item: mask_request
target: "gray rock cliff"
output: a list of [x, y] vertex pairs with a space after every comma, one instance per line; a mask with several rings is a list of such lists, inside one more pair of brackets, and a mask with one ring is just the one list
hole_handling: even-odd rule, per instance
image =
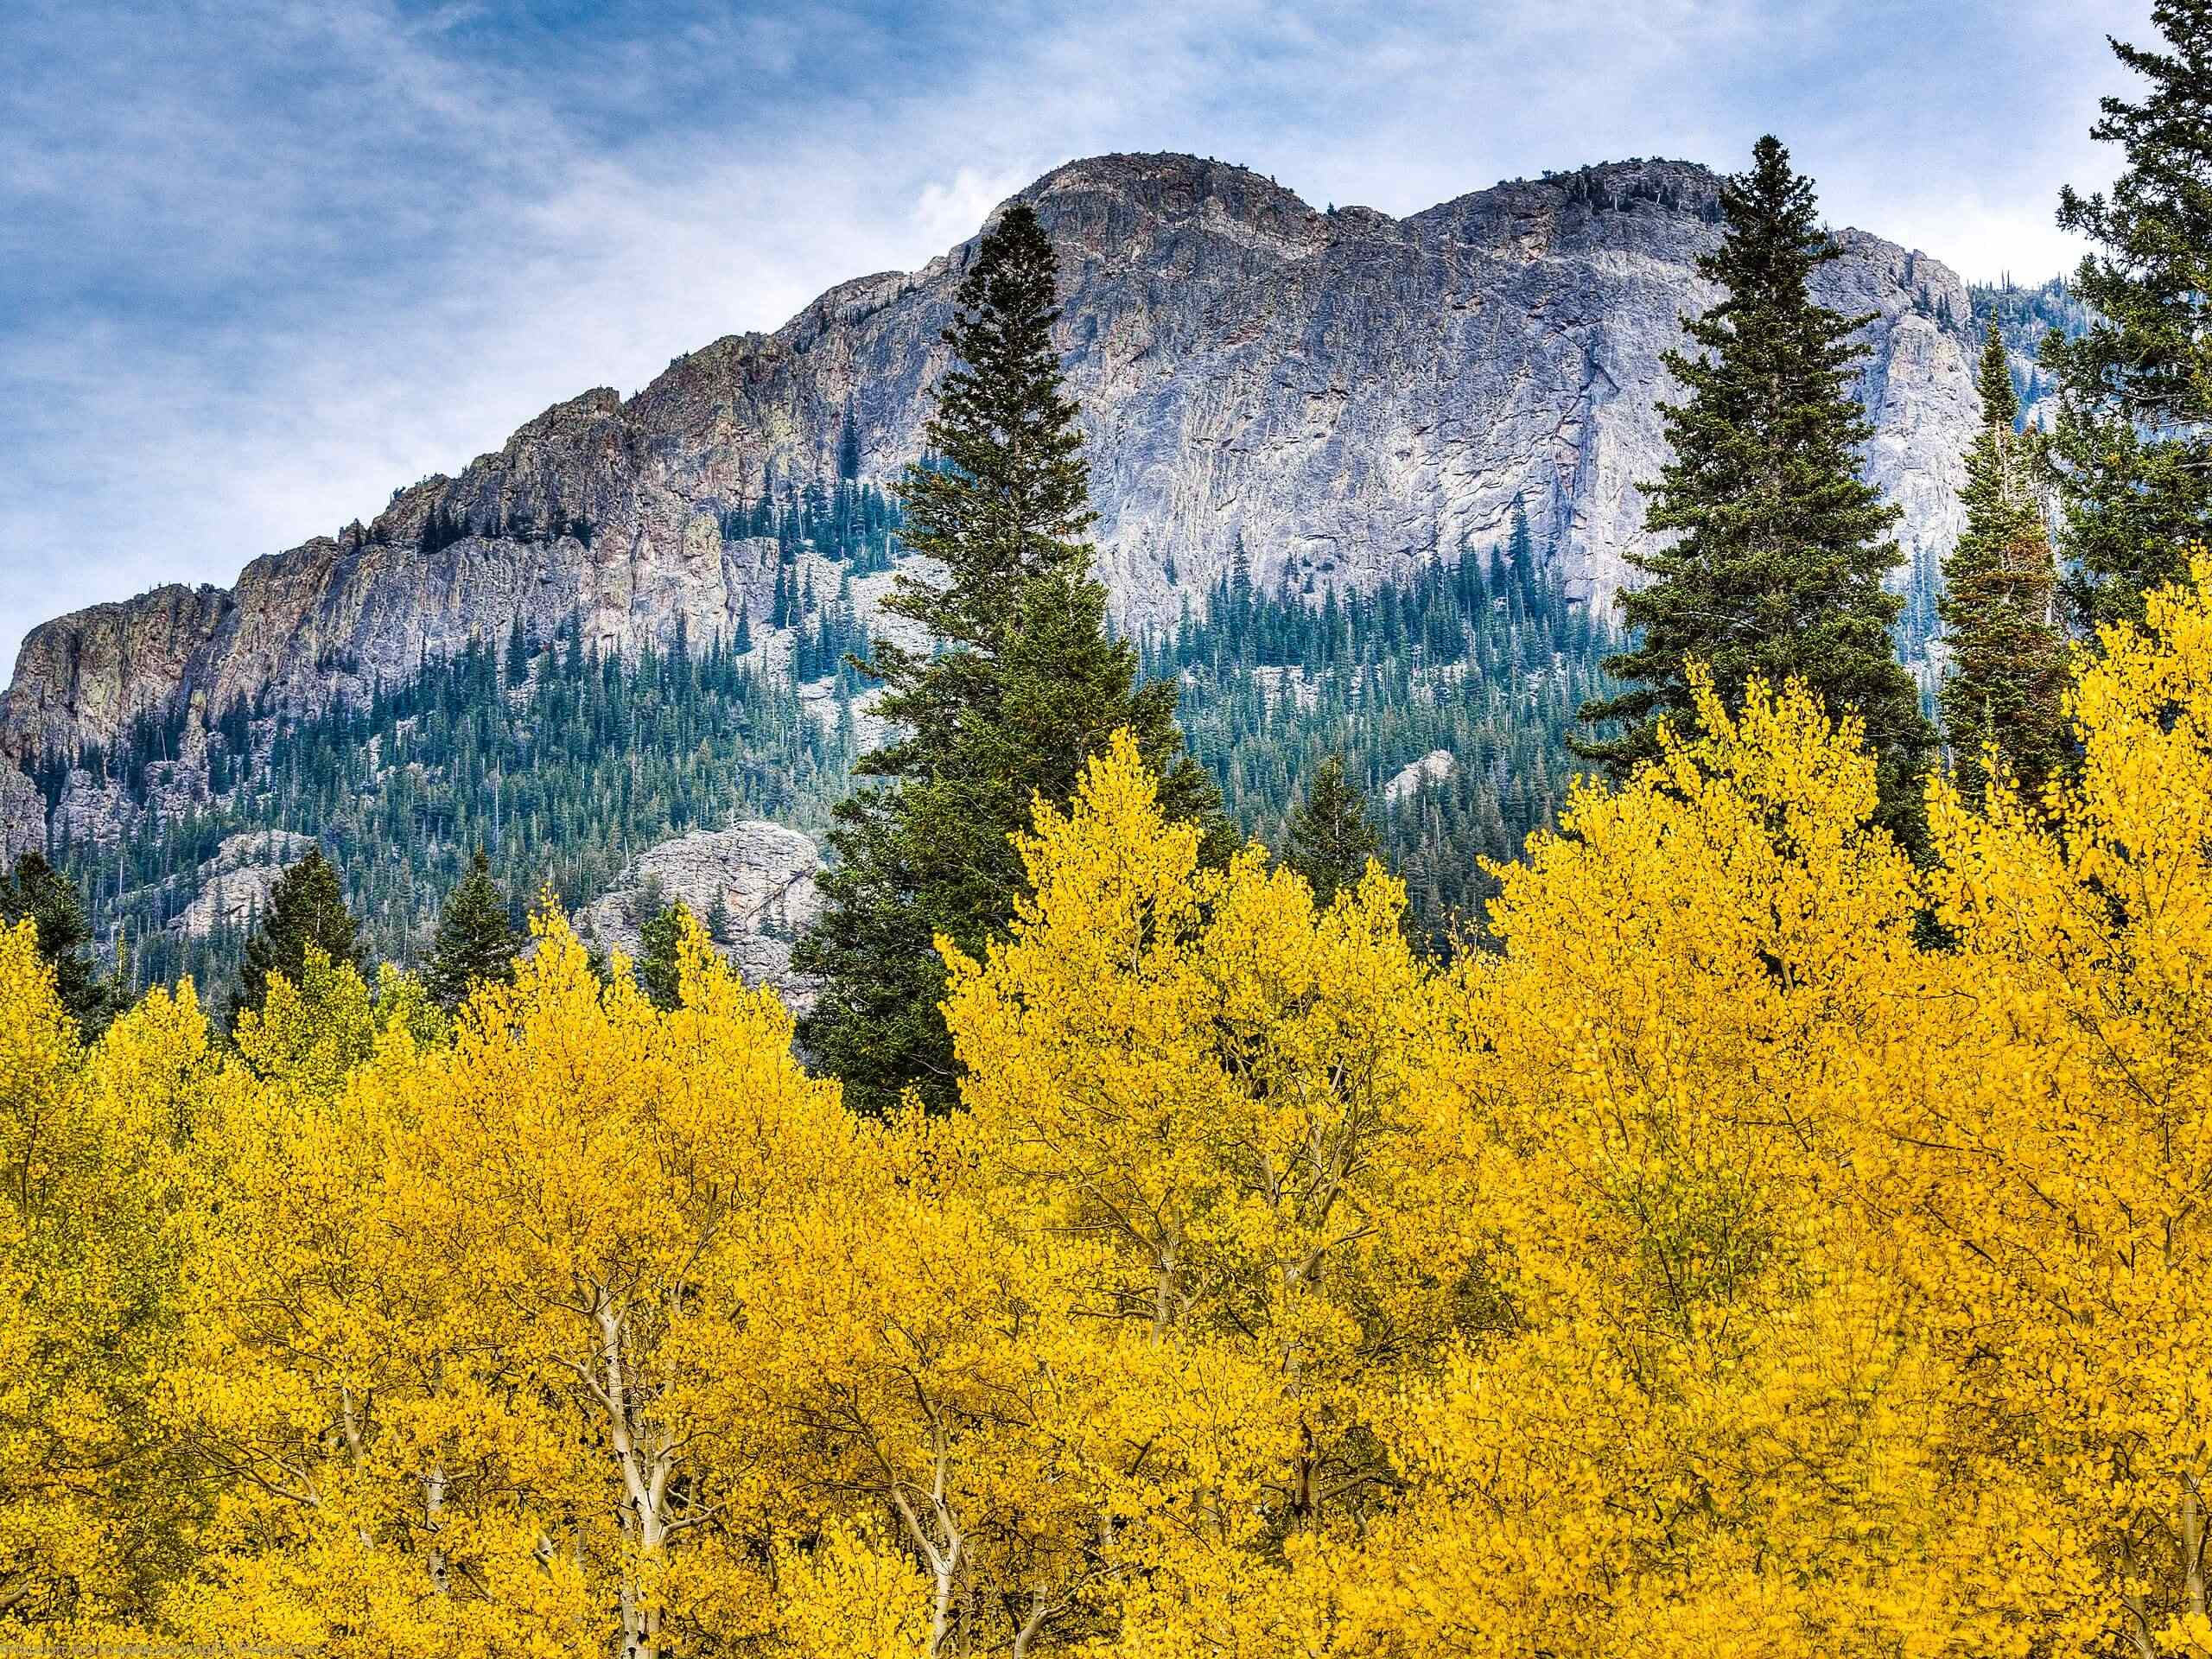
[[24, 853], [44, 852], [48, 842], [43, 799], [30, 779], [15, 767], [0, 765], [0, 867], [11, 867], [17, 857]]
[[715, 942], [749, 986], [771, 986], [795, 1012], [804, 1012], [813, 1001], [814, 984], [791, 970], [791, 946], [819, 912], [819, 851], [809, 836], [766, 820], [746, 820], [718, 831], [695, 831], [657, 844], [636, 857], [617, 887], [579, 910], [574, 922], [580, 938], [634, 958], [640, 952], [642, 927], [664, 904], [679, 899], [705, 925], [720, 915], [723, 926]]
[[194, 883], [195, 895], [170, 926], [187, 938], [203, 938], [222, 926], [247, 930], [269, 908], [275, 887], [287, 868], [315, 849], [312, 837], [274, 830], [241, 833], [225, 837], [212, 857], [200, 863]]
[[[1090, 439], [1101, 571], [1125, 622], [1166, 620], [1227, 569], [1240, 540], [1262, 588], [1365, 587], [1457, 548], [1502, 540], [1518, 499], [1578, 597], [1606, 606], [1642, 537], [1637, 489], [1664, 460], [1657, 410], [1681, 316], [1711, 302], [1693, 261], [1718, 241], [1715, 176], [1682, 162], [1623, 162], [1477, 192], [1401, 220], [1359, 207], [1323, 213], [1249, 170], [1178, 155], [1107, 156], [1065, 165], [1026, 189], [1060, 251], [1065, 296], [1059, 340]], [[887, 483], [917, 452], [952, 299], [973, 240], [912, 273], [870, 276], [830, 289], [774, 334], [728, 336], [681, 359], [632, 399], [600, 388], [550, 410], [461, 471], [402, 489], [372, 521], [251, 562], [231, 590], [175, 586], [58, 619], [33, 630], [0, 708], [0, 771], [115, 737], [142, 714], [181, 725], [172, 794], [188, 799], [213, 720], [239, 699], [314, 706], [402, 678], [423, 658], [522, 626], [542, 640], [574, 609], [602, 649], [729, 635], [742, 608], [759, 630], [776, 572], [772, 543], [723, 539], [715, 515], [777, 480], [827, 475], [849, 398], [856, 412], [865, 475]], [[1860, 393], [1877, 423], [1867, 469], [1904, 512], [1900, 539], [1923, 581], [1956, 533], [1960, 454], [1976, 416], [1965, 289], [1945, 266], [1868, 234], [1847, 230], [1820, 284], [1826, 302], [1872, 317]], [[15, 784], [0, 790], [0, 828], [12, 846], [41, 828]], [[66, 835], [97, 835], [105, 805], [79, 791]], [[425, 537], [435, 511], [467, 533]]]

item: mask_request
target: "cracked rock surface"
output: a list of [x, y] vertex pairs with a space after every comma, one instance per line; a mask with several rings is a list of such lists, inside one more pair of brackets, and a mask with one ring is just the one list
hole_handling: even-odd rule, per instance
[[[1607, 606], [1642, 536], [1638, 491], [1665, 459], [1656, 405], [1670, 387], [1659, 356], [1680, 343], [1679, 318], [1713, 300], [1693, 261], [1718, 243], [1716, 176], [1684, 162], [1625, 162], [1475, 192], [1401, 220], [1361, 207], [1323, 213], [1257, 173], [1186, 156], [1147, 154], [1071, 162], [1027, 188], [1062, 258], [1061, 351], [1090, 441], [1100, 571], [1125, 624], [1166, 621], [1228, 570], [1240, 542], [1263, 591], [1363, 588], [1506, 534], [1517, 500], [1579, 599]], [[888, 484], [918, 452], [954, 294], [974, 240], [912, 272], [872, 275], [831, 289], [773, 334], [731, 335], [683, 357], [630, 399], [601, 387], [550, 409], [460, 472], [404, 488], [373, 520], [252, 561], [231, 588], [170, 587], [46, 622], [29, 635], [0, 708], [0, 774], [84, 742], [111, 742], [143, 713], [182, 721], [167, 798], [189, 801], [215, 716], [240, 698], [299, 707], [359, 696], [473, 639], [501, 639], [515, 620], [542, 641], [574, 610], [601, 650], [731, 636], [741, 609], [763, 636], [779, 557], [772, 541], [722, 539], [715, 514], [776, 481], [829, 477], [849, 399], [867, 477]], [[1859, 393], [1877, 423], [1866, 469], [1898, 505], [1909, 574], [1926, 580], [1958, 531], [1961, 455], [1977, 417], [1966, 289], [1943, 264], [1855, 230], [1818, 280], [1823, 302], [1870, 318]], [[0, 843], [98, 835], [121, 806], [84, 789], [51, 827], [35, 793], [0, 780]], [[424, 544], [434, 508], [470, 532]]]
[[749, 986], [773, 988], [795, 1014], [806, 1012], [813, 1001], [814, 983], [791, 970], [791, 946], [819, 912], [820, 899], [815, 882], [821, 859], [814, 841], [801, 833], [765, 820], [745, 820], [719, 831], [696, 830], [659, 843], [638, 856], [615, 888], [583, 907], [575, 918], [575, 931], [588, 942], [635, 958], [642, 949], [642, 928], [665, 904], [680, 899], [703, 925], [720, 916], [722, 925], [715, 941]]

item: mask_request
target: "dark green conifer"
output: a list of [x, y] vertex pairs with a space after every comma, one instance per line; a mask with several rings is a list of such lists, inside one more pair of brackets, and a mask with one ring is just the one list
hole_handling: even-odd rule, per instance
[[1378, 839], [1368, 817], [1365, 795], [1349, 781], [1342, 754], [1331, 754], [1322, 764], [1305, 799], [1295, 809], [1289, 824], [1287, 864], [1304, 876], [1311, 887], [1317, 905], [1327, 906], [1339, 892], [1355, 886], [1363, 876], [1368, 861], [1376, 852]]
[[1139, 684], [1135, 648], [1107, 636], [1104, 590], [1090, 574], [1088, 474], [1075, 405], [1065, 396], [1054, 346], [1056, 257], [1031, 207], [1017, 202], [984, 237], [957, 296], [957, 316], [945, 336], [957, 363], [936, 388], [937, 410], [925, 434], [931, 462], [909, 467], [901, 487], [904, 545], [942, 569], [937, 585], [902, 576], [887, 608], [922, 626], [943, 647], [932, 654], [877, 640], [866, 670], [886, 687], [877, 711], [901, 730], [855, 769], [885, 781], [841, 803], [831, 839], [836, 861], [823, 878], [824, 914], [799, 945], [794, 963], [823, 986], [800, 1040], [861, 1110], [888, 1110], [909, 1085], [936, 1109], [954, 1104], [957, 1069], [939, 1010], [945, 976], [932, 941], [944, 934], [973, 954], [1007, 925], [1025, 878], [1010, 836], [1029, 827], [1034, 798], [1065, 803], [1088, 759], [1116, 728], [1128, 726], [1161, 780], [1162, 803], [1173, 816], [1205, 822], [1217, 849], [1228, 835], [1211, 782], [1182, 750], [1173, 683]]
[[35, 924], [38, 951], [54, 971], [57, 995], [64, 1010], [76, 1020], [86, 1040], [95, 1039], [128, 1003], [128, 995], [114, 980], [99, 976], [87, 949], [92, 941], [92, 931], [77, 886], [35, 851], [20, 854], [10, 873], [0, 881], [0, 927], [13, 927], [27, 918]]
[[1656, 751], [1656, 725], [1664, 717], [1681, 725], [1694, 706], [1686, 664], [1702, 660], [1731, 707], [1740, 702], [1748, 677], [1758, 673], [1778, 690], [1791, 677], [1802, 679], [1834, 714], [1857, 713], [1879, 765], [1882, 822], [1910, 846], [1921, 841], [1920, 779], [1933, 740], [1913, 679], [1896, 660], [1889, 631], [1901, 605], [1881, 584], [1901, 555], [1889, 531], [1898, 513], [1859, 474], [1858, 455], [1872, 429], [1849, 391], [1862, 349], [1851, 337], [1872, 318], [1844, 316], [1812, 301], [1812, 273], [1840, 252], [1819, 225], [1812, 181], [1793, 172], [1786, 149], [1770, 135], [1757, 143], [1752, 168], [1724, 182], [1720, 197], [1727, 230], [1720, 248], [1699, 260], [1700, 273], [1726, 290], [1720, 303], [1684, 326], [1696, 353], [1670, 352], [1664, 361], [1688, 396], [1660, 408], [1673, 456], [1649, 494], [1646, 530], [1673, 538], [1631, 558], [1653, 581], [1618, 598], [1636, 643], [1607, 660], [1608, 671], [1634, 688], [1585, 707], [1586, 721], [1621, 724], [1610, 739], [1577, 741], [1578, 752], [1623, 772]]
[[1951, 666], [1940, 694], [1946, 737], [1955, 777], [1968, 794], [1978, 794], [1986, 781], [1984, 749], [1993, 742], [2024, 786], [2033, 792], [2063, 766], [2070, 742], [2061, 705], [2067, 682], [2066, 649], [2055, 615], [2057, 575], [2037, 496], [2031, 444], [2017, 429], [2018, 409], [2003, 343], [1993, 319], [1987, 332], [1979, 373], [1984, 421], [1967, 455], [1966, 527], [1944, 564], [1945, 590], [1939, 610], [1946, 627]]
[[270, 976], [279, 973], [294, 985], [301, 984], [308, 946], [319, 947], [334, 965], [364, 966], [356, 920], [347, 908], [336, 872], [317, 847], [284, 871], [272, 890], [269, 907], [246, 946], [240, 972], [240, 985], [231, 999], [229, 1011], [232, 1023], [245, 1008], [258, 1012], [266, 1000]]
[[512, 925], [509, 901], [492, 877], [487, 855], [480, 848], [474, 855], [469, 872], [455, 887], [441, 912], [429, 963], [424, 972], [425, 983], [432, 996], [448, 1011], [457, 1008], [479, 985], [510, 979], [518, 942]]
[[2063, 547], [2076, 573], [2068, 585], [2077, 614], [2087, 623], [2140, 619], [2145, 591], [2186, 576], [2190, 544], [2212, 538], [2212, 0], [2158, 0], [2152, 17], [2173, 49], [2164, 53], [2112, 41], [2120, 60], [2151, 84], [2140, 103], [2106, 97], [2093, 137], [2123, 145], [2129, 165], [2108, 193], [2062, 192], [2058, 223], [2102, 248], [2082, 259], [2073, 288], [2094, 319], [2087, 331], [2071, 340], [2054, 328], [2038, 348], [2040, 365], [2055, 378], [2058, 407], [2050, 451], [2061, 486]]
[[860, 471], [860, 449], [855, 412], [852, 398], [849, 395], [843, 407], [837, 458], [837, 474], [840, 480], [849, 484], [858, 480]]
[[644, 924], [641, 932], [641, 951], [633, 970], [638, 984], [657, 1007], [671, 1010], [680, 1004], [680, 978], [678, 949], [682, 918], [691, 914], [680, 899], [669, 902]]

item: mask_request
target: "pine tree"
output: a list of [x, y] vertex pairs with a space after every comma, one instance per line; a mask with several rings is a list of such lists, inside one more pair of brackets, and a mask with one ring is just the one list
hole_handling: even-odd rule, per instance
[[2159, 0], [2152, 16], [2174, 49], [2170, 54], [2112, 41], [2121, 62], [2152, 83], [2149, 95], [2138, 104], [2107, 96], [2092, 136], [2123, 145], [2129, 164], [2109, 194], [2062, 192], [2059, 223], [2105, 249], [2083, 258], [2073, 290], [2094, 321], [2073, 340], [2053, 328], [2039, 347], [2039, 363], [2055, 379], [2058, 406], [2050, 451], [2061, 484], [2063, 548], [2077, 573], [2068, 586], [2077, 613], [2086, 623], [2140, 619], [2145, 591], [2187, 575], [2187, 545], [2212, 535], [2212, 0]]
[[641, 931], [641, 951], [633, 969], [637, 983], [656, 1007], [672, 1010], [681, 1002], [678, 944], [682, 933], [682, 920], [690, 913], [680, 899], [669, 902], [645, 922]]
[[229, 1011], [232, 1023], [246, 1008], [258, 1012], [265, 1000], [270, 975], [281, 975], [296, 985], [302, 981], [308, 947], [321, 949], [333, 963], [363, 968], [357, 921], [347, 909], [337, 874], [317, 848], [285, 870], [272, 889], [270, 906], [246, 946], [240, 972], [240, 985], [231, 999]]
[[431, 995], [448, 1010], [457, 1008], [479, 985], [511, 979], [518, 944], [507, 899], [492, 877], [487, 855], [480, 849], [474, 854], [470, 871], [454, 889], [442, 909], [436, 929], [431, 959], [423, 975]]
[[1326, 905], [1340, 892], [1358, 883], [1379, 843], [1367, 814], [1367, 802], [1362, 791], [1350, 783], [1342, 755], [1332, 753], [1323, 762], [1305, 799], [1298, 805], [1289, 823], [1287, 864], [1306, 878], [1318, 905]]
[[1752, 168], [1722, 185], [1726, 233], [1720, 248], [1699, 258], [1700, 273], [1727, 291], [1719, 305], [1683, 326], [1697, 353], [1669, 352], [1663, 361], [1688, 395], [1660, 409], [1673, 455], [1649, 494], [1646, 530], [1674, 539], [1630, 559], [1654, 580], [1618, 597], [1637, 643], [1606, 660], [1607, 671], [1634, 688], [1584, 707], [1585, 721], [1624, 723], [1611, 739], [1577, 741], [1576, 751], [1622, 773], [1656, 752], [1658, 721], [1684, 718], [1693, 706], [1686, 664], [1702, 660], [1732, 704], [1754, 673], [1777, 686], [1801, 678], [1832, 713], [1856, 712], [1879, 764], [1882, 822], [1910, 846], [1920, 842], [1920, 776], [1933, 740], [1912, 678], [1897, 661], [1888, 630], [1902, 603], [1881, 585], [1901, 556], [1889, 531], [1898, 513], [1859, 476], [1857, 454], [1872, 429], [1848, 391], [1862, 349], [1851, 338], [1872, 316], [1846, 317], [1811, 300], [1810, 276], [1840, 251], [1820, 227], [1812, 181], [1794, 173], [1783, 146], [1770, 135], [1757, 143]]
[[35, 851], [20, 854], [10, 874], [0, 880], [0, 928], [13, 927], [27, 918], [35, 924], [38, 953], [54, 971], [57, 996], [87, 1041], [98, 1036], [128, 1003], [128, 996], [115, 981], [99, 976], [86, 948], [92, 939], [92, 931], [77, 886]]
[[941, 586], [901, 576], [886, 608], [922, 626], [944, 648], [933, 655], [878, 639], [865, 669], [885, 687], [876, 711], [901, 730], [855, 769], [885, 782], [841, 802], [831, 838], [837, 861], [823, 879], [824, 913], [796, 950], [795, 965], [823, 982], [817, 1004], [800, 1027], [800, 1040], [861, 1110], [889, 1110], [909, 1085], [938, 1109], [955, 1103], [957, 1070], [938, 1007], [946, 982], [934, 940], [942, 934], [973, 955], [1007, 925], [1025, 877], [1010, 837], [1029, 828], [1033, 800], [1067, 801], [1086, 761], [1118, 727], [1131, 728], [1175, 817], [1205, 823], [1216, 855], [1229, 834], [1211, 782], [1181, 748], [1173, 683], [1139, 683], [1135, 647], [1108, 636], [1104, 589], [1090, 574], [1088, 473], [1075, 404], [1065, 396], [1054, 346], [1056, 257], [1031, 207], [1017, 202], [984, 238], [957, 296], [957, 317], [945, 336], [957, 363], [936, 388], [937, 410], [925, 434], [930, 462], [908, 467], [901, 486], [904, 545], [943, 569]]
[[2065, 645], [2054, 618], [2057, 575], [2037, 497], [2031, 443], [2017, 429], [2018, 409], [2004, 346], [1995, 321], [1991, 321], [1979, 371], [1984, 422], [1967, 455], [1966, 528], [1944, 564], [1945, 592], [1940, 605], [1953, 667], [1940, 692], [1945, 734], [1961, 788], [1977, 794], [1986, 780], [1983, 749], [1993, 742], [2021, 783], [2033, 792], [2063, 766], [2070, 741], [2061, 702], [2068, 682]]
[[849, 484], [858, 479], [860, 472], [860, 449], [855, 412], [852, 398], [849, 395], [844, 405], [837, 459], [837, 474], [841, 481]]

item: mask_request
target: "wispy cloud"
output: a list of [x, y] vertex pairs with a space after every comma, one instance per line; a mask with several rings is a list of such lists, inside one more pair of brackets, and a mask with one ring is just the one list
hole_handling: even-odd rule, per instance
[[2058, 183], [2102, 181], [2112, 163], [2086, 137], [2097, 95], [2121, 83], [2101, 35], [2145, 35], [2147, 0], [1933, 8], [1899, 0], [1601, 0], [1592, 4], [1264, 5], [1254, 0], [1141, 0], [1123, 8], [990, 4], [410, 3], [409, 0], [16, 0], [0, 29], [0, 652], [41, 616], [166, 581], [228, 581], [244, 561], [376, 510], [393, 486], [463, 463], [543, 405], [595, 383], [633, 391], [676, 353], [734, 330], [773, 327], [823, 286], [868, 270], [916, 265], [970, 233], [991, 204], [1052, 164], [1107, 149], [1182, 149], [1249, 163], [1313, 199], [1408, 213], [1505, 177], [1632, 153], [1735, 163], [1771, 127], [1820, 179], [1828, 214], [1923, 247], [1975, 276], [2046, 274], [2074, 257], [2049, 221]]

